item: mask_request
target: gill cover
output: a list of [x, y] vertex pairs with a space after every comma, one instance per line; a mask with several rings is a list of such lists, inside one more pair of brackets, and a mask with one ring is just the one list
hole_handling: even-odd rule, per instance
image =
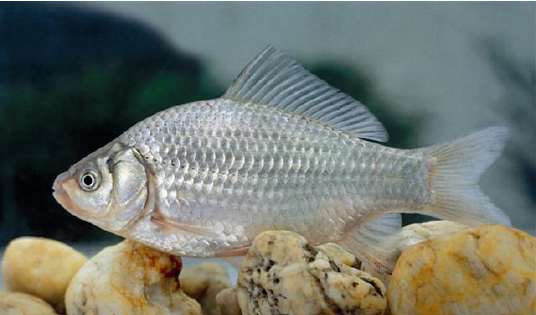
[[109, 168], [113, 175], [114, 187], [115, 211], [114, 215], [117, 220], [122, 221], [132, 220], [140, 216], [147, 200], [148, 192], [148, 180], [145, 167], [136, 156], [137, 153], [131, 148], [117, 152], [110, 162]]

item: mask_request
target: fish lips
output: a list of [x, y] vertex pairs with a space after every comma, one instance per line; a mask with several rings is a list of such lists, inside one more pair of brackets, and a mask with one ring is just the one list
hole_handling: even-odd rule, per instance
[[62, 185], [70, 179], [72, 179], [72, 176], [69, 171], [59, 174], [55, 180], [52, 187], [53, 189], [53, 196], [60, 205], [64, 208], [70, 212], [76, 212], [80, 210], [71, 200], [64, 188]]

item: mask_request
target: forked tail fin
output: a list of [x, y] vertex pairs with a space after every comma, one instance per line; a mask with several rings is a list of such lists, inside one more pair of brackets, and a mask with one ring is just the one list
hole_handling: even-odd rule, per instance
[[485, 223], [498, 223], [510, 226], [510, 220], [501, 210], [491, 203], [489, 199], [481, 190], [478, 183], [482, 174], [495, 160], [500, 154], [505, 144], [508, 134], [508, 129], [504, 127], [490, 127], [449, 143], [438, 145], [423, 149], [428, 154], [436, 159], [431, 177], [431, 184], [434, 191], [435, 202], [426, 212], [438, 217], [471, 225], [477, 225]]
[[[491, 127], [454, 141], [422, 149], [425, 154], [434, 158], [433, 167], [430, 173], [430, 183], [433, 190], [434, 203], [426, 209], [419, 211], [434, 216], [471, 225], [478, 225], [488, 223], [499, 223], [510, 226], [510, 220], [500, 209], [493, 205], [480, 189], [478, 183], [482, 174], [493, 161], [499, 156], [507, 138], [508, 132], [507, 128], [501, 127]], [[401, 249], [397, 245], [397, 240], [403, 236], [399, 233], [401, 224], [400, 214], [388, 214], [353, 230], [339, 243], [361, 259], [369, 262], [379, 272], [389, 272], [393, 269]]]

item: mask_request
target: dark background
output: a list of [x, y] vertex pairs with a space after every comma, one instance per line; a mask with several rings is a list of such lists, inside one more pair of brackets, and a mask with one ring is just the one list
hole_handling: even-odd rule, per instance
[[[55, 177], [81, 158], [112, 140], [136, 122], [158, 111], [173, 105], [221, 96], [226, 87], [211, 72], [204, 58], [173, 45], [154, 29], [134, 19], [88, 8], [69, 5], [44, 3], [0, 3], [0, 143], [2, 150], [0, 157], [0, 246], [17, 236], [28, 235], [44, 236], [70, 242], [91, 241], [111, 237], [111, 235], [70, 215], [57, 204], [51, 194], [51, 186]], [[386, 127], [391, 137], [387, 145], [399, 148], [413, 148], [419, 146], [419, 136], [423, 133], [422, 124], [427, 118], [427, 110], [401, 110], [390, 100], [382, 96], [375, 87], [373, 75], [343, 60], [304, 60], [305, 67], [338, 88], [366, 104]], [[521, 63], [508, 55], [507, 49], [492, 38], [479, 38], [476, 50], [505, 88], [504, 99], [507, 105], [496, 108], [502, 117], [528, 134], [528, 139], [536, 140], [535, 73], [534, 64]], [[536, 184], [536, 163], [533, 152], [536, 144], [512, 140], [508, 147], [507, 156], [531, 205], [533, 215], [526, 220], [535, 220]], [[424, 219], [416, 216], [405, 216], [406, 223]]]

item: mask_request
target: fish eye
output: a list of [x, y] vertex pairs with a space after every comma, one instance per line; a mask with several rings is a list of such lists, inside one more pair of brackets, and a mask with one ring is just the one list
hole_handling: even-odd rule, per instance
[[81, 188], [86, 191], [93, 191], [97, 189], [100, 183], [99, 178], [95, 172], [91, 170], [86, 170], [80, 177], [79, 183]]

